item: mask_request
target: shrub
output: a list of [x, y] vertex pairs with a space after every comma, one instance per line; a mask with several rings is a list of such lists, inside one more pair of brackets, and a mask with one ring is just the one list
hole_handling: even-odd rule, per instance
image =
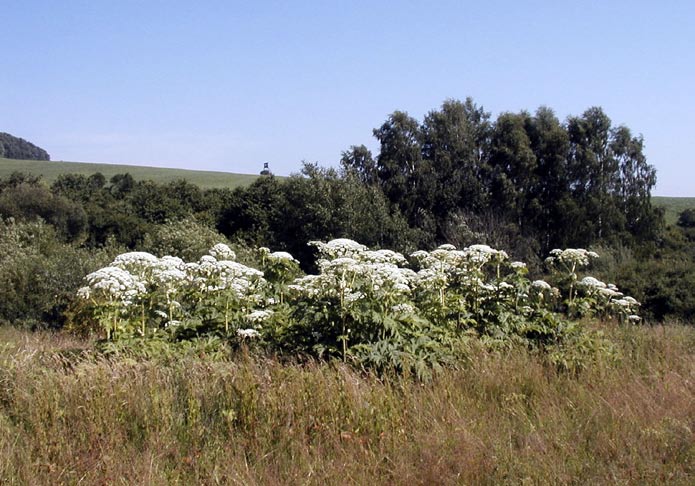
[[42, 222], [18, 223], [12, 219], [4, 220], [0, 219], [0, 319], [11, 322], [22, 322], [33, 326], [37, 325], [59, 327], [65, 323], [64, 311], [75, 298], [75, 292], [80, 287], [84, 274], [103, 266], [119, 250], [112, 248], [90, 251], [59, 242], [55, 235], [53, 227]]

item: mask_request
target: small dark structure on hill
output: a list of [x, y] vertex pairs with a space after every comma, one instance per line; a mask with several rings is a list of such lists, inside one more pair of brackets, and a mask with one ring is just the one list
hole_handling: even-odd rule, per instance
[[269, 168], [269, 163], [265, 162], [264, 165], [263, 169], [260, 173], [260, 175], [267, 176], [273, 175]]

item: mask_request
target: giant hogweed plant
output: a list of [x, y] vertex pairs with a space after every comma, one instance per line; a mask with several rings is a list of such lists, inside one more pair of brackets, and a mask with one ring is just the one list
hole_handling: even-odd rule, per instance
[[637, 301], [620, 293], [616, 287], [587, 276], [580, 280], [578, 272], [597, 256], [585, 250], [554, 250], [547, 262], [556, 275], [564, 292], [542, 280], [530, 281], [525, 263], [510, 260], [506, 253], [480, 244], [461, 249], [445, 244], [432, 251], [420, 250], [408, 256], [389, 250], [372, 250], [350, 239], [338, 239], [327, 242], [310, 242], [318, 250], [318, 274], [301, 276], [298, 263], [289, 253], [258, 249], [260, 270], [238, 263], [227, 245], [217, 244], [196, 263], [136, 251], [118, 256], [111, 265], [88, 275], [79, 295], [91, 303], [94, 317], [100, 322], [108, 342], [142, 340], [170, 342], [215, 338], [215, 342], [264, 346], [277, 351], [339, 359], [378, 371], [393, 370], [425, 376], [433, 369], [463, 357], [471, 339], [478, 339], [487, 346], [502, 347], [518, 344], [537, 350], [548, 349], [554, 363], [575, 366], [583, 352], [572, 349], [572, 359], [564, 359], [573, 343], [581, 343], [580, 349], [591, 349], [595, 338], [579, 324], [567, 322], [565, 313], [617, 318], [622, 322], [637, 322]]
[[225, 244], [218, 244], [197, 262], [185, 262], [178, 258], [167, 256], [160, 258], [145, 252], [130, 252], [118, 256], [109, 266], [87, 275], [86, 279], [87, 285], [78, 291], [78, 295], [90, 302], [95, 316], [104, 328], [107, 340], [140, 337], [178, 340], [185, 337], [213, 334], [225, 337], [251, 334], [241, 327], [246, 317], [256, 311], [265, 298], [265, 288], [267, 284], [262, 272], [234, 261], [235, 255]]

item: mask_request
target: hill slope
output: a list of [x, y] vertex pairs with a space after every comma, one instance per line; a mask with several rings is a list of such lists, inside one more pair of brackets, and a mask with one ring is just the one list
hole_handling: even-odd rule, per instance
[[49, 183], [53, 182], [59, 175], [68, 173], [90, 175], [100, 172], [108, 179], [117, 174], [129, 173], [137, 180], [152, 180], [157, 182], [164, 183], [179, 179], [184, 179], [203, 188], [230, 188], [248, 185], [257, 179], [258, 175], [228, 173], [224, 172], [204, 171], [138, 166], [72, 162], [19, 160], [0, 158], [0, 177], [6, 177], [17, 171], [35, 175], [41, 175]]
[[686, 209], [695, 209], [695, 197], [673, 197], [653, 196], [652, 201], [655, 206], [658, 207], [664, 208], [665, 212], [665, 219], [668, 224], [674, 224], [677, 222], [679, 214]]

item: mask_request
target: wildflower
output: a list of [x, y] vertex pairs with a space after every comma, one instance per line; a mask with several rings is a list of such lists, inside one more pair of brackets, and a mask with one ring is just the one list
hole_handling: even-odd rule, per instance
[[395, 313], [406, 314], [414, 314], [415, 312], [415, 308], [411, 305], [407, 303], [402, 303], [392, 306], [391, 310]]
[[544, 261], [549, 265], [554, 265], [558, 263], [562, 264], [573, 271], [574, 268], [579, 267], [583, 267], [589, 265], [591, 259], [599, 258], [598, 254], [592, 251], [588, 251], [584, 249], [574, 249], [570, 248], [565, 250], [555, 249], [550, 252], [550, 256]]
[[622, 297], [623, 295], [622, 293], [617, 291], [616, 289], [608, 287], [604, 288], [599, 288], [599, 293], [605, 297], [611, 298], [618, 297]]
[[253, 329], [238, 329], [237, 331], [237, 335], [243, 339], [247, 339], [258, 338], [260, 337], [260, 333], [257, 330]]
[[223, 243], [218, 243], [212, 247], [209, 251], [210, 255], [214, 257], [218, 260], [236, 260], [236, 255], [234, 251], [229, 248], [229, 246]]
[[542, 280], [534, 280], [531, 285], [536, 288], [542, 291], [545, 290], [551, 290], [551, 285], [546, 282]]
[[290, 253], [281, 251], [276, 251], [278, 252], [269, 253], [268, 258], [272, 260], [284, 260], [299, 263]]
[[91, 298], [91, 290], [89, 286], [86, 286], [79, 288], [76, 294], [78, 298], [87, 299]]
[[336, 258], [343, 256], [355, 256], [367, 250], [367, 247], [349, 239], [343, 238], [338, 238], [325, 243], [318, 241], [309, 242], [309, 245], [316, 246], [320, 254], [325, 257]]
[[368, 251], [363, 253], [362, 258], [364, 261], [376, 263], [388, 263], [396, 265], [402, 264], [406, 263], [406, 259], [402, 254], [386, 249], [379, 250], [373, 251]]
[[589, 276], [587, 276], [582, 279], [579, 283], [580, 285], [593, 288], [600, 288], [602, 289], [607, 287], [607, 285], [603, 282], [593, 277]]
[[357, 291], [359, 292], [347, 292], [345, 296], [345, 301], [348, 303], [356, 302], [365, 298], [366, 297], [364, 293]]
[[263, 322], [267, 320], [272, 316], [273, 312], [269, 310], [256, 310], [247, 315], [246, 314], [246, 319], [252, 323], [256, 323]]
[[134, 267], [145, 267], [156, 264], [159, 259], [155, 256], [146, 252], [128, 252], [119, 255], [115, 258], [111, 265], [115, 267], [120, 267], [126, 269]]
[[638, 306], [642, 305], [637, 301], [637, 300], [630, 296], [625, 296], [624, 299], [628, 304]]
[[80, 293], [84, 296], [91, 296], [94, 292], [98, 292], [112, 300], [118, 300], [125, 305], [130, 305], [135, 297], [146, 292], [145, 286], [141, 280], [136, 276], [121, 268], [113, 266], [109, 266], [100, 269], [87, 275], [85, 278], [91, 291], [84, 290]]

